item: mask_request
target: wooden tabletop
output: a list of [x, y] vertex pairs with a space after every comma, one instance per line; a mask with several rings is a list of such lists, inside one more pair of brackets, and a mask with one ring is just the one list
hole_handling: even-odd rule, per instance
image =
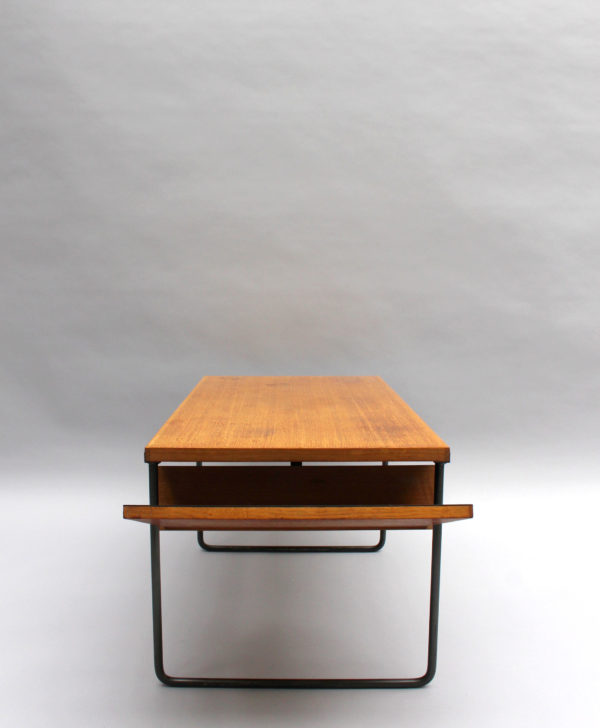
[[449, 446], [378, 376], [208, 376], [203, 378], [154, 436], [145, 449], [145, 461], [150, 462], [173, 461], [189, 462], [200, 461], [425, 461], [449, 462]]

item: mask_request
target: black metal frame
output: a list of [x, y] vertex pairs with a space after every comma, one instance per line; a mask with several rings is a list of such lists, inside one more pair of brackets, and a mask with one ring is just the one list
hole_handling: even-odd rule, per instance
[[[423, 687], [433, 679], [436, 670], [438, 633], [442, 525], [434, 525], [432, 531], [431, 583], [428, 640], [428, 660], [426, 672], [422, 676], [414, 678], [359, 678], [355, 679], [319, 678], [254, 678], [176, 677], [168, 675], [164, 670], [163, 646], [160, 556], [160, 530], [158, 526], [150, 525], [154, 655], [155, 674], [161, 682], [171, 687], [307, 689], [406, 688]], [[150, 505], [158, 505], [158, 463], [149, 463]], [[434, 504], [438, 505], [443, 503], [443, 463], [435, 463]], [[228, 547], [233, 551], [244, 547]], [[272, 547], [249, 547], [263, 549]], [[280, 550], [288, 547], [273, 547]], [[295, 550], [303, 547], [289, 547]]]
[[208, 552], [253, 553], [370, 553], [380, 551], [383, 547], [386, 541], [386, 530], [379, 530], [380, 537], [378, 541], [375, 545], [361, 546], [322, 546], [318, 545], [314, 546], [269, 546], [261, 545], [257, 546], [249, 545], [214, 545], [206, 542], [203, 531], [197, 531], [198, 543], [202, 549]]

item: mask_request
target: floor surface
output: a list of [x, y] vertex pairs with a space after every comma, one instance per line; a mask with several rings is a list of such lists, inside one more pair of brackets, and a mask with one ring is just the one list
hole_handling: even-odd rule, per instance
[[[446, 502], [474, 502], [475, 519], [444, 526], [438, 673], [428, 688], [408, 691], [265, 691], [168, 689], [157, 682], [152, 669], [148, 527], [121, 520], [121, 504], [146, 502], [145, 471], [112, 475], [107, 485], [99, 475], [35, 477], [2, 494], [5, 517], [1, 549], [3, 588], [0, 615], [3, 631], [0, 683], [0, 717], [3, 725], [36, 726], [345, 726], [537, 726], [596, 725], [600, 716], [597, 655], [600, 644], [598, 622], [597, 519], [600, 491], [592, 481], [564, 470], [507, 467], [491, 476], [482, 466], [447, 468]], [[179, 674], [287, 676], [407, 676], [423, 670], [426, 646], [429, 533], [391, 533], [381, 553], [354, 555], [223, 555], [202, 553], [190, 533], [163, 534], [163, 578], [167, 669]], [[304, 538], [339, 540], [346, 534], [312, 534]], [[367, 541], [375, 534], [347, 534], [347, 539]]]

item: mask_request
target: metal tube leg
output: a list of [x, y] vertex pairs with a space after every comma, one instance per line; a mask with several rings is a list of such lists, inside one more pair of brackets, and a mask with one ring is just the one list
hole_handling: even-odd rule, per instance
[[154, 666], [156, 675], [160, 681], [167, 685], [174, 685], [170, 677], [166, 675], [164, 670], [163, 647], [162, 620], [161, 587], [160, 560], [160, 529], [156, 526], [150, 526], [151, 554], [152, 603], [153, 631], [154, 655]]
[[400, 678], [338, 679], [334, 678], [316, 679], [227, 678], [175, 677], [168, 675], [164, 670], [160, 562], [160, 529], [150, 525], [151, 545], [153, 631], [154, 645], [154, 667], [157, 678], [164, 684], [171, 687], [214, 687], [294, 689], [326, 689], [413, 688], [422, 687], [432, 680], [436, 670], [437, 636], [439, 607], [440, 562], [441, 550], [441, 526], [435, 526], [433, 534], [428, 655], [427, 672], [420, 678]]
[[[441, 566], [442, 525], [433, 525], [430, 594], [430, 607], [428, 641], [428, 663], [426, 672], [421, 679], [422, 686], [429, 683], [435, 675], [437, 664], [437, 655], [439, 612], [439, 601]], [[434, 504], [443, 504], [443, 485], [444, 463], [435, 463]]]
[[[163, 646], [162, 615], [161, 580], [160, 555], [160, 528], [151, 524], [150, 529], [151, 575], [152, 607], [153, 633], [154, 665], [156, 675], [160, 681], [169, 686], [176, 686], [177, 682], [165, 673], [164, 669]], [[149, 463], [149, 500], [151, 505], [158, 505], [158, 463]]]
[[419, 686], [423, 686], [430, 682], [435, 675], [437, 663], [437, 655], [439, 612], [440, 573], [441, 559], [441, 547], [442, 525], [433, 526], [432, 545], [431, 578], [430, 593], [430, 608], [428, 638], [428, 660], [426, 672], [419, 680]]
[[[167, 675], [164, 669], [163, 648], [160, 559], [160, 529], [150, 525], [151, 547], [152, 598], [154, 651], [154, 664], [157, 677], [165, 685], [173, 687], [215, 687], [297, 689], [336, 688], [350, 689], [381, 688], [411, 688], [422, 687], [432, 680], [436, 671], [441, 551], [441, 525], [433, 526], [432, 544], [431, 581], [427, 670], [423, 676], [416, 678], [387, 679], [383, 678], [365, 679], [294, 679], [174, 677]], [[435, 498], [436, 502], [441, 501], [442, 491], [443, 466], [436, 465], [436, 481]], [[151, 503], [156, 495], [156, 468], [151, 463], [150, 478]]]

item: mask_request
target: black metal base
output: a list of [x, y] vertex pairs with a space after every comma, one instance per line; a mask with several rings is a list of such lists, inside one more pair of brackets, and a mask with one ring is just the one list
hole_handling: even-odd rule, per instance
[[197, 531], [198, 543], [203, 550], [209, 552], [260, 553], [370, 553], [380, 551], [383, 547], [386, 541], [386, 530], [379, 530], [379, 539], [376, 544], [367, 546], [273, 546], [229, 545], [214, 545], [206, 542], [203, 531]]
[[[347, 679], [328, 678], [324, 679], [311, 678], [295, 679], [196, 677], [177, 677], [168, 675], [164, 670], [163, 646], [160, 555], [160, 529], [156, 526], [150, 525], [151, 549], [152, 595], [154, 652], [154, 665], [156, 675], [161, 682], [170, 687], [236, 688], [307, 689], [331, 689], [416, 688], [425, 686], [433, 679], [436, 670], [439, 611], [439, 599], [442, 525], [433, 526], [432, 541], [431, 578], [428, 641], [428, 660], [426, 672], [422, 676], [414, 678], [369, 678]], [[443, 471], [443, 464], [435, 463], [435, 491], [434, 502], [442, 503]], [[150, 463], [150, 502], [156, 504], [158, 493], [158, 473], [157, 464]], [[300, 547], [290, 547], [295, 550]]]

